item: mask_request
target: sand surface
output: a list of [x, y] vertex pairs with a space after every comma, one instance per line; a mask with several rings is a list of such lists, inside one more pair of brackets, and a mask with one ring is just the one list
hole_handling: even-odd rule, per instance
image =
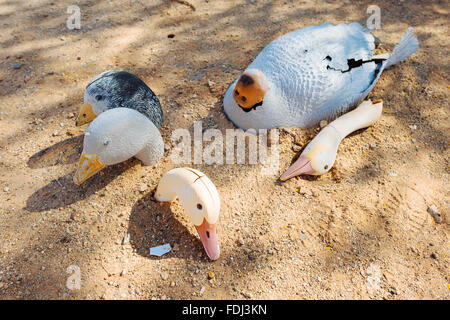
[[[385, 100], [382, 118], [373, 126], [343, 139], [333, 170], [319, 178], [295, 178], [280, 184], [276, 179], [313, 136], [319, 128], [282, 130], [280, 134], [280, 169], [274, 174], [263, 174], [264, 165], [191, 165], [207, 174], [216, 185], [222, 200], [220, 223], [221, 259], [210, 262], [195, 231], [178, 202], [162, 205], [152, 200], [152, 193], [163, 174], [176, 165], [166, 156], [174, 146], [169, 139], [176, 128], [192, 129], [194, 121], [203, 120], [204, 125], [224, 131], [234, 127], [225, 119], [221, 102], [227, 87], [270, 41], [295, 29], [324, 23], [367, 22], [366, 8], [374, 1], [249, 1], [188, 0], [195, 9], [175, 1], [118, 0], [78, 1], [82, 14], [81, 31], [66, 28], [67, 8], [74, 1], [0, 1], [0, 299], [417, 299], [450, 299], [449, 248], [449, 166], [448, 159], [449, 125], [449, 10], [447, 1], [383, 1], [381, 8], [381, 28], [373, 33], [383, 41], [379, 51], [389, 53], [410, 26], [414, 26], [421, 49], [403, 62], [384, 72], [370, 97]], [[124, 69], [141, 77], [160, 98], [165, 118], [161, 131], [167, 147], [166, 155], [157, 165], [146, 167], [135, 159], [107, 168], [79, 187], [72, 182], [86, 127], [74, 127], [74, 117], [83, 99], [84, 88], [93, 77], [108, 69]], [[175, 250], [161, 257], [149, 256], [149, 248], [169, 242]], [[73, 270], [80, 270], [81, 289], [66, 286]], [[426, 210], [435, 204], [443, 220], [439, 224]], [[128, 233], [130, 241], [122, 241]]]

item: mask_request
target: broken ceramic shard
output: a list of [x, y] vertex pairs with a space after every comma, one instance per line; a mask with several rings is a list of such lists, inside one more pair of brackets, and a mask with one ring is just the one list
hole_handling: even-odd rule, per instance
[[168, 243], [163, 245], [150, 248], [150, 255], [161, 256], [171, 251], [172, 249], [170, 243]]

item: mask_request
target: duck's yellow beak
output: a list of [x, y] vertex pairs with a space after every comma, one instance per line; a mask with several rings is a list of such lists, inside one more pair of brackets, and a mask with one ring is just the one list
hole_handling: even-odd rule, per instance
[[88, 154], [82, 153], [79, 161], [77, 170], [73, 176], [73, 180], [75, 184], [79, 185], [106, 166], [101, 163], [98, 156], [94, 154]]
[[97, 115], [95, 114], [93, 110], [92, 105], [85, 103], [84, 103], [80, 109], [78, 115], [76, 119], [76, 126], [80, 126], [84, 124], [88, 123], [95, 119]]

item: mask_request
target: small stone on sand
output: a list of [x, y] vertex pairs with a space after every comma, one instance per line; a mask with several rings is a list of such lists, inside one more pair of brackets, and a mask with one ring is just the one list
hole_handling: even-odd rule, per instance
[[428, 206], [427, 212], [433, 217], [435, 222], [439, 224], [442, 223], [442, 219], [441, 214], [438, 210], [436, 206], [434, 204], [429, 207]]
[[326, 120], [322, 120], [321, 122], [320, 120], [319, 126], [320, 124], [320, 128], [325, 128], [323, 127], [327, 126], [328, 122]]
[[123, 245], [128, 244], [130, 241], [131, 236], [130, 233], [128, 233], [123, 237], [122, 244]]

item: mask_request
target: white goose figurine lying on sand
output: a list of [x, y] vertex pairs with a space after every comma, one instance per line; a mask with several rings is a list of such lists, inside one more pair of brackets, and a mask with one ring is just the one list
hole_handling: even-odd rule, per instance
[[391, 54], [372, 55], [375, 48], [375, 38], [358, 23], [333, 25], [326, 23], [319, 26], [312, 26], [294, 31], [279, 38], [267, 45], [236, 81], [228, 89], [224, 98], [224, 110], [228, 118], [238, 127], [244, 129], [269, 129], [283, 126], [306, 127], [314, 126], [322, 120], [330, 120], [347, 111], [365, 99], [378, 80], [383, 70], [409, 56], [418, 49], [418, 41], [413, 35], [412, 28], [404, 35]]
[[309, 143], [295, 163], [291, 165], [288, 169], [279, 179], [283, 181], [302, 174], [311, 175], [321, 175], [329, 171], [332, 167], [335, 161], [338, 147], [343, 138], [356, 130], [367, 127], [371, 125], [381, 117], [383, 102], [380, 100], [373, 103], [369, 100], [363, 102], [355, 109], [343, 115], [322, 129], [316, 137]]
[[220, 250], [217, 233], [217, 226], [220, 210], [220, 198], [216, 188], [209, 178], [203, 173], [197, 170], [190, 168], [177, 168], [169, 171], [163, 176], [158, 185], [155, 195], [156, 201], [170, 202], [178, 198], [185, 211], [197, 230], [206, 252], [211, 260], [217, 260], [220, 255]]
[[104, 112], [94, 119], [87, 129], [84, 137], [83, 150], [79, 161], [78, 168], [73, 178], [74, 182], [79, 185], [91, 176], [106, 166], [116, 164], [129, 159], [134, 156], [142, 161], [144, 165], [149, 165], [157, 163], [162, 157], [164, 153], [164, 143], [158, 128], [146, 116], [135, 110], [128, 108], [114, 108]]

